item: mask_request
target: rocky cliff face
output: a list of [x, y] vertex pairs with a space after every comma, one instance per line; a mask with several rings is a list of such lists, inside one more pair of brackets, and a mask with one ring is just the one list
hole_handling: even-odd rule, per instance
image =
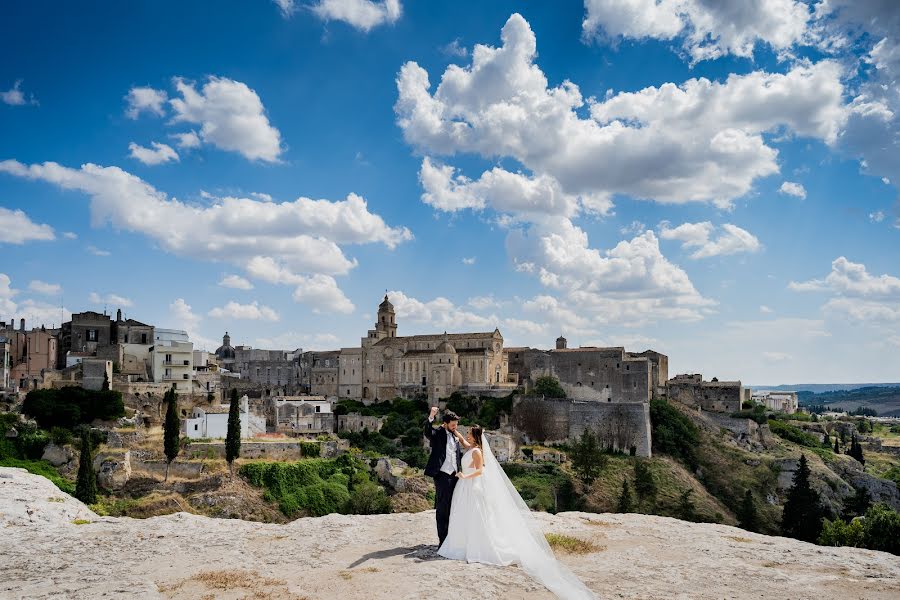
[[[60, 492], [47, 480], [18, 469], [0, 468], [0, 598], [192, 598], [423, 599], [495, 598], [544, 599], [553, 597], [516, 567], [502, 568], [444, 560], [434, 555], [434, 512], [369, 516], [333, 515], [278, 525], [201, 517], [183, 513], [146, 519], [98, 517], [78, 501]], [[792, 540], [752, 534], [729, 526], [691, 523], [655, 516], [566, 513], [555, 516], [538, 514], [546, 530], [594, 542], [596, 550], [583, 555], [559, 555], [601, 598], [808, 598], [816, 600], [846, 598], [892, 599], [900, 596], [900, 558], [883, 553], [845, 548], [824, 548]]]

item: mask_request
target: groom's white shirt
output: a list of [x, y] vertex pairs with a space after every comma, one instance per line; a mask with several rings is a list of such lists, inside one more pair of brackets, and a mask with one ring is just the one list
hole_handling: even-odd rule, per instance
[[[456, 462], [457, 442], [454, 435], [449, 431], [447, 431], [447, 435], [446, 456], [440, 470], [446, 474], [451, 475], [457, 471]], [[429, 422], [433, 422], [435, 418], [429, 418]]]

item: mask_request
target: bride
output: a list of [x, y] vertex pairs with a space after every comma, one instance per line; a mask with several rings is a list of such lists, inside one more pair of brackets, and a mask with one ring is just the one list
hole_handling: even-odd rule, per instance
[[459, 480], [453, 493], [448, 534], [437, 553], [445, 558], [497, 565], [518, 564], [531, 576], [559, 597], [568, 600], [596, 599], [595, 595], [570, 571], [556, 560], [539, 525], [494, 456], [481, 427], [473, 426], [465, 438], [457, 431], [453, 433], [466, 451], [462, 459], [462, 470], [456, 474]]

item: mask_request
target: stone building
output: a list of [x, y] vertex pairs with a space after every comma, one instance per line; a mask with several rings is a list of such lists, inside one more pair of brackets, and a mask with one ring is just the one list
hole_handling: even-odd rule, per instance
[[238, 346], [233, 349], [234, 359], [232, 371], [239, 373], [242, 380], [248, 382], [272, 388], [286, 388], [288, 394], [296, 393], [300, 384], [299, 371], [299, 357], [303, 350], [290, 351], [253, 349], [249, 346]]
[[275, 418], [275, 432], [299, 435], [310, 435], [326, 433], [333, 433], [335, 428], [335, 416], [332, 410], [330, 401], [321, 396], [290, 396], [273, 399]]
[[797, 412], [799, 406], [797, 392], [791, 391], [760, 391], [752, 394], [752, 401], [763, 405], [769, 410], [783, 412], [789, 414]]
[[367, 430], [370, 432], [376, 432], [380, 431], [384, 423], [385, 417], [371, 416], [367, 416], [356, 413], [351, 413], [337, 416], [337, 431], [360, 432]]
[[[195, 406], [192, 410], [191, 415], [182, 422], [182, 432], [187, 438], [194, 439], [208, 438], [213, 439], [227, 438], [230, 405], [211, 405], [209, 406]], [[254, 428], [255, 423], [250, 423], [255, 417], [250, 414], [248, 397], [244, 396], [239, 403], [240, 437], [244, 439], [252, 438], [259, 425]]]
[[401, 337], [397, 335], [398, 324], [393, 306], [386, 295], [378, 308], [375, 327], [361, 341], [360, 347], [344, 348], [338, 352], [318, 352], [310, 369], [311, 393], [372, 402], [400, 397], [425, 396], [431, 400], [447, 397], [456, 391], [488, 395], [504, 395], [515, 389], [517, 381], [509, 376], [507, 362], [503, 348], [503, 338], [498, 329], [488, 332], [418, 335]]
[[0, 336], [5, 338], [8, 346], [7, 359], [9, 363], [8, 372], [8, 387], [23, 391], [34, 389], [40, 386], [46, 373], [57, 369], [58, 344], [57, 335], [57, 330], [49, 330], [44, 327], [34, 328], [28, 332], [25, 328], [25, 319], [21, 319], [19, 329], [14, 329], [14, 322], [0, 324]]
[[8, 338], [4, 335], [0, 335], [0, 392], [10, 390], [11, 359], [10, 348], [10, 344]]
[[[160, 332], [165, 330], [157, 330], [157, 340], [150, 350], [153, 381], [157, 383], [174, 384], [176, 388], [176, 392], [180, 394], [189, 394], [194, 393], [193, 376], [193, 344], [188, 341], [182, 341], [175, 339], [161, 339]], [[168, 338], [179, 337], [179, 336], [164, 335]], [[184, 333], [184, 338], [188, 337]]]
[[715, 412], [731, 413], [740, 411], [743, 394], [743, 389], [740, 381], [719, 381], [715, 379], [711, 381], [703, 381], [701, 374], [679, 374], [666, 382], [667, 398], [689, 406]]
[[107, 347], [114, 343], [112, 335], [112, 321], [107, 313], [99, 313], [92, 311], [87, 311], [80, 313], [73, 313], [70, 321], [63, 323], [60, 330], [57, 362], [58, 368], [65, 368], [66, 362], [66, 356], [69, 351], [89, 353], [94, 356], [97, 352], [98, 348]]
[[590, 347], [568, 348], [567, 340], [560, 335], [551, 351], [517, 346], [507, 349], [509, 370], [517, 375], [524, 388], [530, 389], [540, 377], [551, 376], [557, 379], [568, 397], [564, 400], [520, 399], [513, 410], [513, 422], [532, 436], [546, 442], [571, 440], [580, 436], [587, 428], [598, 436], [603, 446], [640, 456], [651, 456], [649, 401], [664, 395], [668, 368], [668, 356], [652, 350], [636, 353], [628, 352], [622, 347]]
[[509, 371], [517, 373], [519, 381], [527, 390], [542, 376], [556, 377], [570, 399], [610, 402], [647, 402], [651, 399], [662, 395], [668, 373], [668, 359], [666, 355], [650, 350], [640, 353], [628, 353], [621, 347], [590, 347], [568, 348], [565, 338], [559, 337], [554, 350], [546, 350], [518, 347], [507, 349]]
[[80, 362], [82, 369], [81, 387], [91, 390], [101, 390], [105, 381], [111, 386], [113, 379], [113, 365], [112, 361], [100, 358], [92, 357], [85, 357]]

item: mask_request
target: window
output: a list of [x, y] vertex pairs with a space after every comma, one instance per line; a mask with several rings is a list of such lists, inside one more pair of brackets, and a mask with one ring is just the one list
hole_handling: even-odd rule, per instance
[[318, 413], [322, 412], [321, 411], [321, 406], [317, 405], [315, 408], [315, 412]]
[[197, 431], [198, 431], [198, 424], [195, 424], [194, 426], [194, 430]]
[[172, 362], [172, 354], [165, 354], [165, 355], [164, 359], [166, 364], [171, 364]]
[[97, 330], [95, 329], [90, 329], [88, 330], [87, 331], [87, 340], [90, 341], [97, 341]]
[[147, 342], [147, 335], [146, 333], [142, 333], [141, 338], [141, 342], [142, 344], [146, 344]]
[[127, 332], [124, 336], [124, 343], [128, 343], [128, 335]]

